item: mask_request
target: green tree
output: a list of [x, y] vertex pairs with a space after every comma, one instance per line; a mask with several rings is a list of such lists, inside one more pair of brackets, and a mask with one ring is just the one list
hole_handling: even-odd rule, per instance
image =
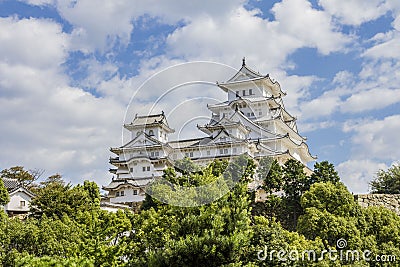
[[44, 170], [36, 169], [27, 171], [21, 166], [15, 166], [8, 169], [6, 169], [2, 170], [0, 174], [1, 178], [15, 179], [20, 184], [24, 186], [27, 186], [31, 184], [38, 179], [39, 179], [42, 174], [43, 174]]
[[[2, 179], [0, 179], [0, 206], [4, 205], [8, 203], [10, 199], [9, 200], [9, 195], [7, 189], [5, 187]], [[2, 212], [1, 210], [0, 212]]]
[[98, 187], [95, 183], [91, 182], [85, 181], [83, 186], [81, 185], [72, 186], [71, 184], [65, 184], [65, 183], [61, 175], [57, 174], [51, 176], [43, 182], [40, 185], [36, 192], [36, 196], [32, 199], [31, 206], [31, 211], [33, 216], [38, 217], [42, 216], [44, 214], [48, 217], [56, 216], [60, 218], [65, 214], [69, 216], [75, 216], [79, 211], [83, 212], [85, 211], [99, 208], [100, 200], [100, 195]]
[[226, 264], [240, 263], [248, 252], [248, 246], [251, 236], [251, 220], [249, 204], [249, 194], [247, 188], [247, 181], [254, 172], [255, 164], [249, 159], [239, 158], [224, 168], [219, 165], [211, 164], [195, 177], [199, 184], [206, 184], [225, 175], [223, 181], [237, 181], [235, 186], [228, 193], [212, 203], [195, 207], [181, 207], [169, 205], [158, 206], [156, 210], [152, 208], [132, 217], [132, 223], [135, 233], [130, 239], [128, 251], [132, 251], [127, 256], [130, 266], [220, 266]]
[[311, 176], [311, 183], [324, 182], [338, 183], [340, 180], [340, 178], [332, 163], [330, 163], [327, 161], [324, 161], [320, 162], [316, 162], [314, 165], [314, 171], [312, 175]]
[[284, 192], [284, 197], [283, 199], [286, 210], [287, 217], [282, 220], [283, 225], [289, 229], [294, 231], [296, 227], [298, 216], [302, 214], [303, 210], [300, 204], [300, 198], [304, 192], [308, 190], [310, 186], [311, 182], [310, 178], [305, 174], [304, 169], [304, 165], [300, 162], [294, 159], [290, 159], [285, 162], [283, 169], [283, 184], [282, 188]]
[[280, 191], [282, 187], [283, 181], [283, 177], [282, 168], [276, 159], [274, 159], [270, 157], [263, 157], [259, 162], [259, 166], [257, 171], [258, 175], [258, 178], [263, 181], [263, 188], [267, 193], [272, 194], [273, 192]]
[[301, 198], [301, 204], [305, 212], [299, 219], [297, 229], [299, 233], [304, 234], [307, 238], [312, 239], [319, 237], [324, 241], [325, 245], [334, 246], [339, 238], [345, 238], [348, 242], [351, 248], [360, 248], [360, 238], [361, 234], [359, 230], [357, 217], [361, 215], [360, 208], [354, 200], [353, 196], [342, 183], [333, 184], [332, 182], [322, 183], [316, 183], [311, 186], [309, 191], [305, 193]]
[[374, 180], [370, 183], [372, 191], [372, 193], [396, 194], [400, 194], [400, 165], [394, 165], [387, 170], [388, 171], [380, 170], [377, 173], [377, 175]]

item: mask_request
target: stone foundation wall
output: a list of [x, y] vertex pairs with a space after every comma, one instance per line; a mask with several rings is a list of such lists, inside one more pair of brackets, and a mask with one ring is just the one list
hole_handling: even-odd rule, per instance
[[361, 195], [355, 195], [355, 199], [361, 207], [376, 206], [382, 206], [387, 208], [393, 211], [398, 215], [400, 216], [400, 194], [363, 194]]

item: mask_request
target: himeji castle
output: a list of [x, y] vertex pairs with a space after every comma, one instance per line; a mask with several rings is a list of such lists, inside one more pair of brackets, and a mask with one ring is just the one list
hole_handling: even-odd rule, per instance
[[110, 171], [114, 176], [109, 184], [102, 188], [108, 192], [102, 203], [133, 205], [144, 200], [145, 196], [144, 187], [153, 180], [161, 177], [165, 168], [173, 166], [173, 162], [186, 157], [199, 164], [204, 165], [215, 159], [227, 159], [245, 154], [256, 160], [269, 156], [275, 158], [283, 164], [287, 159], [293, 158], [303, 163], [308, 171], [307, 163], [316, 159], [310, 153], [305, 138], [299, 134], [296, 123], [296, 119], [285, 108], [283, 97], [287, 94], [281, 90], [280, 84], [272, 79], [268, 75], [262, 75], [248, 67], [244, 58], [241, 67], [235, 75], [225, 82], [215, 84], [225, 92], [227, 100], [223, 102], [207, 106], [211, 113], [211, 120], [205, 125], [199, 125], [198, 129], [207, 135], [203, 137], [183, 140], [169, 140], [169, 135], [175, 131], [169, 125], [165, 113], [142, 116], [138, 115], [123, 127], [131, 133], [131, 140], [120, 147], [114, 147], [109, 150], [116, 155], [110, 158], [110, 162], [114, 167]]

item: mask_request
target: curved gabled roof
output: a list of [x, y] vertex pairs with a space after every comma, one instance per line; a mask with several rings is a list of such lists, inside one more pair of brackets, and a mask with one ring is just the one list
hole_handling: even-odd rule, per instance
[[162, 113], [143, 116], [140, 116], [136, 115], [132, 122], [128, 124], [124, 124], [124, 127], [129, 130], [130, 129], [144, 127], [154, 126], [159, 125], [163, 125], [165, 129], [169, 132], [174, 132], [174, 130], [173, 129], [169, 127], [166, 116], [165, 115], [163, 111]]
[[262, 82], [268, 87], [272, 90], [272, 95], [286, 95], [286, 93], [282, 91], [279, 82], [274, 81], [270, 78], [269, 74], [265, 75], [262, 75], [248, 67], [245, 62], [245, 60], [243, 57], [242, 66], [235, 75], [225, 82], [215, 84], [225, 91], [231, 90], [227, 87], [234, 85], [249, 82]]
[[260, 74], [260, 73], [253, 70], [246, 65], [245, 58], [243, 58], [242, 61], [242, 65], [238, 72], [225, 83], [227, 83], [245, 80], [251, 80], [263, 78], [270, 76], [268, 74], [264, 76]]

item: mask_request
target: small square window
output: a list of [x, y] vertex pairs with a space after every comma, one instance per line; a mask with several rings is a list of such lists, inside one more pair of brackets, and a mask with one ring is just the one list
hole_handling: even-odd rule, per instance
[[236, 153], [237, 152], [237, 148], [233, 148], [233, 153]]
[[138, 190], [133, 190], [133, 195], [138, 195]]
[[142, 171], [145, 172], [146, 171], [146, 167], [142, 167]]
[[236, 91], [236, 97], [239, 97], [239, 91]]
[[244, 97], [246, 94], [246, 90], [243, 90], [242, 93]]
[[207, 154], [208, 155], [210, 155], [210, 151], [208, 149]]
[[262, 112], [260, 110], [259, 115], [262, 115]]
[[130, 172], [133, 173], [134, 169], [132, 168], [130, 168]]
[[116, 195], [117, 198], [118, 196], [119, 198], [120, 194], [117, 190]]
[[20, 205], [21, 207], [25, 207], [26, 204], [25, 201], [20, 201]]
[[253, 95], [253, 90], [251, 89], [249, 89], [249, 95]]
[[190, 157], [193, 157], [193, 152], [191, 152], [189, 153]]
[[224, 149], [224, 154], [228, 154], [228, 149]]
[[223, 149], [220, 149], [220, 154], [223, 154]]
[[120, 194], [120, 196], [124, 196], [124, 191], [121, 191]]
[[147, 171], [150, 171], [150, 166], [147, 166]]

